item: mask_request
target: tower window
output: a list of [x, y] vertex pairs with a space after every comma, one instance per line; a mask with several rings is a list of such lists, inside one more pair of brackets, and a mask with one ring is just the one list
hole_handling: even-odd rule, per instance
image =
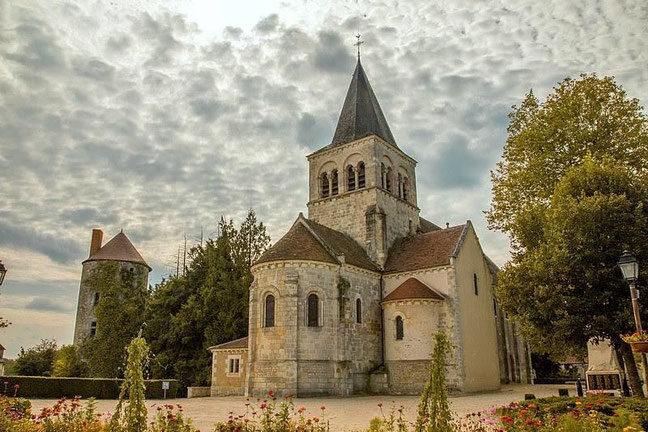
[[358, 167], [358, 189], [366, 188], [365, 187], [365, 166], [363, 162], [359, 162]]
[[90, 336], [93, 337], [96, 335], [97, 328], [97, 324], [96, 321], [94, 321], [91, 323], [90, 330]]
[[495, 297], [493, 297], [493, 305], [494, 315], [497, 316], [497, 301]]
[[93, 301], [93, 306], [97, 306], [99, 302], [100, 297], [100, 293], [95, 291]]
[[384, 164], [385, 163], [381, 163], [381, 187], [384, 189], [386, 189], [386, 168]]
[[315, 294], [311, 294], [308, 296], [307, 307], [307, 327], [319, 327], [319, 297]]
[[329, 196], [329, 187], [330, 187], [329, 183], [329, 179], [327, 173], [323, 173], [321, 177], [321, 195], [324, 199], [325, 198]]
[[332, 171], [332, 182], [331, 195], [338, 195], [339, 190], [338, 179], [338, 170], [336, 169]]
[[403, 319], [401, 316], [397, 316], [396, 319], [395, 323], [396, 327], [396, 340], [402, 340], [404, 336], [404, 330]]
[[390, 166], [389, 168], [387, 168], [385, 179], [386, 181], [386, 189], [390, 192], [392, 192], [392, 170]]
[[473, 275], [474, 293], [475, 295], [479, 295], [479, 291], [477, 274], [475, 272]]
[[403, 181], [403, 190], [402, 188], [403, 195], [403, 199], [407, 201], [409, 196], [409, 186], [410, 188], [409, 182], [407, 177], [405, 177]]
[[355, 173], [354, 169], [352, 165], [349, 165], [346, 170], [347, 174], [347, 191], [351, 191], [355, 190], [356, 185], [355, 180]]
[[265, 301], [264, 318], [264, 327], [275, 327], [275, 297], [271, 294], [266, 297]]
[[356, 323], [361, 324], [362, 322], [362, 304], [361, 299], [358, 298], [356, 301]]
[[397, 175], [397, 194], [399, 198], [402, 198], [403, 194], [402, 193], [402, 189], [403, 185], [402, 180], [402, 176], [399, 172]]

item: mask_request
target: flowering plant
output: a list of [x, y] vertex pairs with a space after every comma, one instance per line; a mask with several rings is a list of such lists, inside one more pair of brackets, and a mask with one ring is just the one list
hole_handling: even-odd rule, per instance
[[637, 342], [648, 342], [648, 333], [642, 331], [640, 332], [635, 332], [631, 334], [620, 335], [622, 339], [623, 340], [627, 343], [631, 344]]

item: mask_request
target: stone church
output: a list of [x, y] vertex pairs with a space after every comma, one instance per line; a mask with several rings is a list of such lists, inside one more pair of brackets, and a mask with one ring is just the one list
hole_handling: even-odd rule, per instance
[[347, 395], [366, 392], [400, 394], [418, 394], [426, 381], [434, 333], [444, 331], [454, 345], [447, 381], [451, 391], [472, 392], [497, 389], [501, 382], [528, 382], [530, 375], [529, 351], [498, 307], [493, 288], [498, 268], [484, 253], [472, 223], [441, 227], [419, 216], [415, 160], [398, 147], [363, 68], [359, 57], [331, 144], [307, 156], [309, 167], [308, 218], [300, 213], [288, 232], [252, 265], [254, 281], [250, 288], [248, 337], [212, 347], [213, 365], [211, 395], [264, 395], [270, 390], [282, 395]]

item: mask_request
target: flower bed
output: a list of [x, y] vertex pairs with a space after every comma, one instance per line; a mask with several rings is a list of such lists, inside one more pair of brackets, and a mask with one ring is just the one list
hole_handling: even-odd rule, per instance
[[573, 398], [555, 397], [523, 402], [500, 408], [496, 411], [504, 431], [532, 430], [537, 431], [570, 430], [595, 431], [622, 431], [626, 432], [648, 430], [648, 402], [644, 399], [591, 396], [583, 398], [571, 397]]

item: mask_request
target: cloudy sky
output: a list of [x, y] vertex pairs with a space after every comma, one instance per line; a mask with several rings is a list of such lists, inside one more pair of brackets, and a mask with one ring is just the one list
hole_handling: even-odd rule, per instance
[[354, 34], [363, 34], [363, 63], [399, 146], [419, 162], [417, 174], [421, 214], [439, 224], [473, 221], [487, 253], [500, 265], [507, 260], [508, 241], [501, 233], [488, 232], [483, 214], [490, 201], [489, 171], [499, 158], [506, 136], [507, 114], [530, 88], [543, 98], [561, 78], [587, 72], [615, 76], [631, 96], [648, 101], [648, 4], [643, 0], [474, 1], [342, 1], [152, 0], [52, 1], [0, 0], [0, 257], [11, 270], [0, 292], [0, 313], [15, 323], [0, 334], [9, 356], [48, 337], [71, 343], [81, 263], [86, 258], [92, 228], [103, 227], [108, 240], [122, 227], [154, 269], [150, 280], [157, 283], [167, 272], [185, 232], [191, 243], [203, 228], [206, 235], [214, 231], [221, 214], [239, 221], [252, 206], [277, 240], [307, 202], [307, 154], [330, 142], [355, 62]]

